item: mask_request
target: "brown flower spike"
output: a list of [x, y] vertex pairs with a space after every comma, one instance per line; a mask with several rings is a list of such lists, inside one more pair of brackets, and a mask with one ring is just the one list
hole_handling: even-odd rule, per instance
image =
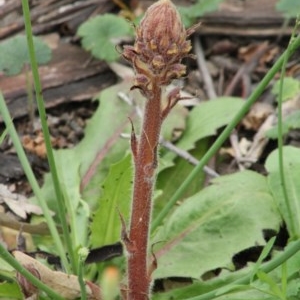
[[194, 32], [194, 27], [186, 31], [183, 25], [179, 14], [176, 8], [170, 0], [160, 0], [148, 8], [145, 15], [136, 31], [136, 40], [134, 46], [124, 46], [123, 57], [128, 60], [133, 64], [136, 73], [136, 77], [134, 85], [135, 88], [140, 88], [146, 96], [153, 90], [153, 80], [156, 80], [159, 85], [166, 85], [170, 83], [172, 79], [176, 79], [186, 74], [186, 67], [180, 62], [183, 58], [188, 56], [191, 49], [191, 42], [186, 40], [188, 36]]
[[163, 121], [170, 111], [180, 98], [179, 89], [175, 89], [167, 95], [167, 104], [164, 109], [161, 102], [162, 88], [173, 80], [186, 74], [186, 68], [181, 62], [183, 58], [188, 56], [191, 49], [191, 43], [185, 39], [194, 32], [195, 27], [188, 30], [184, 28], [177, 10], [170, 0], [160, 0], [148, 8], [140, 24], [136, 29], [136, 38], [134, 46], [124, 46], [123, 57], [132, 63], [136, 75], [132, 89], [137, 87], [147, 99], [145, 106], [143, 124], [139, 140], [132, 129], [131, 145], [134, 161], [135, 171], [130, 226], [128, 235], [123, 221], [122, 238], [128, 253], [128, 286], [123, 290], [128, 292], [124, 298], [128, 300], [145, 300], [150, 298], [151, 272], [155, 269], [155, 265], [148, 264], [148, 243], [152, 204], [152, 192], [155, 182], [155, 172], [157, 165], [157, 151], [161, 126]]

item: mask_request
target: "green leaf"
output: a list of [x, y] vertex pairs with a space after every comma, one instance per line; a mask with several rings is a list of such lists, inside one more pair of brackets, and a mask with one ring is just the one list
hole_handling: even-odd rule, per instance
[[23, 299], [23, 295], [18, 285], [15, 283], [2, 282], [1, 284], [0, 282], [0, 299], [7, 299], [5, 300], [14, 299]]
[[[15, 75], [20, 73], [25, 64], [29, 64], [30, 62], [27, 44], [26, 36], [20, 35], [15, 37], [8, 39], [0, 43], [0, 71], [2, 71], [7, 75]], [[35, 50], [37, 62], [39, 64], [44, 64], [50, 61], [51, 57], [51, 50], [41, 39], [37, 37], [33, 37], [33, 39]]]
[[224, 1], [225, 0], [198, 0], [194, 5], [184, 6], [177, 7], [180, 13], [183, 21], [186, 27], [189, 27], [195, 23], [197, 18], [214, 11], [218, 9], [220, 3]]
[[[244, 270], [230, 274], [226, 276], [219, 276], [219, 278], [206, 281], [195, 281], [191, 284], [187, 286], [173, 289], [167, 292], [153, 295], [153, 300], [181, 299], [191, 299], [189, 298], [200, 296], [210, 291], [218, 289], [216, 293], [214, 298], [210, 298], [208, 299], [233, 300], [273, 300], [278, 299], [273, 296], [272, 297], [264, 291], [262, 291], [253, 288], [249, 285], [245, 285], [231, 284], [234, 279], [237, 280], [243, 275], [241, 273], [245, 274]], [[262, 282], [258, 286], [262, 287]], [[280, 283], [278, 281], [278, 286]], [[299, 299], [297, 298], [292, 300]], [[290, 298], [287, 299], [291, 300]]]
[[244, 104], [244, 100], [240, 98], [228, 97], [221, 97], [211, 101], [207, 101], [200, 104], [193, 109], [190, 113], [187, 119], [186, 129], [181, 139], [177, 144], [178, 147], [185, 150], [189, 150], [195, 147], [194, 146], [195, 142], [205, 137], [211, 136], [216, 134], [218, 129], [228, 124], [232, 118], [242, 106]]
[[11, 265], [7, 263], [4, 259], [3, 260], [1, 256], [0, 259], [0, 273], [1, 271], [0, 276], [1, 274], [5, 274], [7, 275], [14, 271], [14, 270], [11, 266]]
[[[240, 98], [230, 97], [221, 97], [214, 100], [201, 103], [195, 107], [192, 110], [187, 117], [185, 126], [186, 128], [176, 145], [180, 149], [188, 151], [194, 148], [196, 142], [202, 139], [216, 134], [218, 129], [228, 124], [236, 113], [242, 106], [244, 104], [244, 100]], [[159, 167], [161, 171], [173, 165], [173, 161], [176, 156], [175, 153], [169, 151], [162, 154], [162, 159]]]
[[300, 15], [300, 2], [297, 0], [279, 0], [276, 4], [276, 10], [284, 13], [286, 17], [296, 17], [299, 13]]
[[248, 290], [237, 292], [233, 291], [233, 293], [230, 293], [217, 298], [219, 300], [263, 300], [275, 300], [277, 299], [273, 297], [275, 296], [271, 296], [258, 290], [248, 288]]
[[[212, 300], [216, 299], [225, 300], [263, 300], [261, 299], [275, 300], [268, 297], [264, 297], [264, 295], [258, 291], [254, 290], [248, 285], [239, 285], [231, 284], [233, 281], [238, 279], [245, 274], [245, 270], [240, 270], [240, 271], [232, 273], [226, 276], [220, 276], [214, 279], [206, 281], [201, 281], [195, 280], [192, 284], [180, 288], [176, 288], [164, 293], [158, 294], [153, 294], [153, 300], [159, 300], [176, 299], [181, 300], [188, 299], [202, 295], [216, 289], [221, 288], [217, 294]], [[223, 293], [227, 293], [224, 296]]]
[[[179, 288], [175, 286], [173, 289], [163, 293], [155, 293], [153, 296], [153, 300], [180, 299], [186, 299], [202, 295], [213, 290], [218, 290], [217, 295], [223, 295], [216, 298], [222, 300], [259, 300], [266, 299], [271, 300], [275, 300], [275, 298], [252, 288], [250, 284], [243, 286], [231, 284], [235, 281], [249, 273], [249, 269], [253, 272], [253, 267], [251, 267], [242, 269], [236, 272], [224, 274], [207, 281], [195, 280], [192, 284]], [[287, 262], [288, 278], [295, 278], [295, 280], [288, 280], [287, 297], [288, 300], [298, 300], [300, 295], [299, 273], [300, 263], [300, 253], [297, 253], [290, 258]], [[276, 281], [280, 286], [282, 279], [282, 266], [280, 266], [270, 273], [269, 273]], [[257, 281], [256, 287], [268, 289], [267, 285]], [[222, 294], [226, 292], [226, 296]]]
[[[284, 135], [288, 133], [291, 130], [300, 128], [300, 110], [297, 110], [289, 115], [285, 118], [282, 124], [282, 134]], [[278, 125], [275, 126], [266, 132], [266, 136], [273, 139], [277, 139], [278, 137]]]
[[[300, 81], [291, 77], [285, 77], [284, 79], [283, 86], [282, 97], [282, 101], [286, 101], [291, 99], [298, 95], [300, 92]], [[277, 102], [278, 100], [280, 89], [280, 80], [278, 80], [274, 85], [272, 89], [272, 92], [276, 97]]]
[[282, 184], [280, 178], [280, 173], [278, 159], [278, 150], [273, 151], [267, 158], [265, 166], [269, 174], [268, 177], [269, 186], [272, 193], [282, 215], [287, 225], [288, 230], [291, 238], [300, 238], [300, 201], [299, 203], [300, 195], [300, 187], [299, 183], [300, 173], [300, 149], [290, 146], [283, 147], [284, 165], [284, 169], [283, 169], [285, 180], [289, 205], [291, 209], [291, 215], [288, 209], [287, 204], [284, 199]]
[[250, 290], [249, 286], [247, 290], [246, 287], [244, 291], [234, 291], [232, 292], [217, 298], [219, 300], [263, 300], [275, 300], [277, 299], [272, 296], [271, 298], [270, 295], [260, 292], [262, 291], [251, 289]]
[[266, 293], [270, 294], [276, 297], [277, 295], [278, 299], [284, 299], [283, 296], [282, 292], [278, 286], [278, 285], [272, 277], [266, 273], [260, 270], [258, 270], [257, 274], [258, 278], [261, 282], [265, 283], [268, 285], [268, 289], [266, 289]]
[[158, 232], [151, 242], [166, 241], [155, 253], [158, 260], [158, 268], [154, 273], [154, 278], [161, 278], [173, 276], [199, 278], [203, 273], [216, 268], [223, 267], [229, 264], [233, 255], [252, 246], [265, 244], [262, 232], [265, 228], [278, 230], [281, 219], [273, 199], [269, 192], [266, 178], [252, 171], [246, 171], [225, 176], [214, 179], [212, 185], [184, 201], [174, 212]]
[[94, 57], [108, 61], [113, 61], [119, 58], [119, 54], [116, 50], [116, 46], [118, 43], [120, 38], [124, 38], [125, 36], [132, 35], [132, 29], [130, 23], [123, 18], [112, 14], [105, 14], [91, 19], [82, 24], [78, 29], [77, 34], [82, 38], [81, 43], [85, 50], [90, 51]]
[[[270, 273], [268, 273], [277, 284], [278, 287], [279, 285], [284, 296], [279, 299], [297, 300], [300, 299], [300, 286], [299, 279], [300, 257], [300, 253], [298, 252], [291, 257], [285, 262], [285, 266], [281, 265], [274, 270]], [[284, 285], [282, 285], [282, 281], [287, 281]], [[290, 242], [288, 246], [295, 242]], [[285, 288], [285, 284], [287, 285]]]
[[92, 218], [92, 222], [90, 228], [91, 236], [90, 234], [91, 247], [98, 247], [120, 241], [121, 237], [121, 224], [119, 212], [126, 222], [129, 217], [132, 180], [132, 167], [131, 156], [129, 154], [119, 162], [111, 166], [109, 173], [103, 184], [103, 191], [101, 196], [99, 199], [99, 206]]
[[300, 291], [299, 276], [298, 278], [291, 280], [288, 281], [287, 298], [289, 300], [296, 300], [300, 299]]

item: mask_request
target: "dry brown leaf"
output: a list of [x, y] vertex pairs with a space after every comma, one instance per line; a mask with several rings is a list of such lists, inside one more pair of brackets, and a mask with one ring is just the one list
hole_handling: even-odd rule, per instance
[[[43, 134], [41, 130], [39, 128], [32, 136], [30, 135], [24, 135], [22, 138], [22, 143], [24, 148], [28, 151], [35, 154], [41, 158], [45, 158], [47, 154], [46, 149], [46, 147]], [[59, 146], [61, 143], [61, 139], [59, 138], [55, 138], [51, 136], [51, 143], [53, 147]]]
[[210, 50], [210, 54], [217, 55], [222, 55], [234, 52], [237, 50], [238, 46], [238, 44], [237, 43], [232, 41], [232, 40], [227, 39], [223, 39], [219, 41], [218, 41], [214, 44]]
[[255, 131], [258, 130], [263, 123], [270, 114], [274, 113], [274, 109], [272, 105], [267, 103], [256, 102], [251, 108], [249, 112], [242, 121], [242, 123], [245, 127], [245, 128], [249, 130], [250, 129]]
[[36, 205], [32, 204], [28, 202], [27, 198], [20, 194], [12, 193], [9, 190], [6, 185], [0, 184], [0, 204], [5, 203], [9, 208], [12, 212], [23, 219], [26, 219], [28, 214], [29, 214], [33, 213], [38, 215], [42, 215], [42, 211], [40, 207]]
[[286, 75], [287, 76], [291, 77], [295, 77], [299, 75], [300, 71], [300, 64], [295, 62], [295, 63], [290, 66], [287, 66]]
[[274, 113], [268, 116], [264, 121], [259, 128], [252, 141], [247, 140], [244, 138], [241, 139], [238, 144], [238, 151], [240, 155], [239, 157], [236, 157], [236, 152], [233, 148], [221, 149], [223, 151], [219, 152], [224, 154], [224, 153], [228, 154], [237, 159], [239, 163], [242, 163], [244, 167], [249, 168], [253, 163], [257, 162], [261, 155], [269, 139], [267, 138], [265, 133], [274, 125], [275, 116]]
[[[272, 128], [277, 122], [277, 117], [275, 111], [269, 114], [267, 113], [263, 113], [264, 109], [262, 109], [262, 112], [257, 111], [256, 113], [258, 117], [260, 114], [265, 115], [268, 115], [267, 118], [264, 117], [261, 119], [265, 119], [261, 125], [260, 125], [258, 130], [253, 139], [252, 145], [251, 146], [245, 155], [246, 160], [255, 162], [259, 159], [265, 148], [269, 140], [266, 136], [266, 132]], [[300, 97], [298, 94], [294, 99], [284, 102], [282, 106], [282, 110], [283, 120], [292, 113], [300, 109]]]
[[[26, 251], [34, 251], [35, 249], [34, 243], [30, 234], [23, 232], [20, 235], [22, 228], [19, 230], [12, 229], [8, 227], [1, 227], [2, 243], [5, 245], [7, 249], [17, 249], [21, 250], [22, 245], [24, 249], [24, 244], [19, 244], [20, 240], [26, 244]], [[1, 219], [1, 214], [0, 217]]]
[[267, 144], [269, 139], [267, 138], [265, 133], [270, 129], [271, 129], [274, 123], [275, 118], [274, 114], [270, 114], [260, 127], [253, 139], [251, 146], [245, 155], [245, 159], [249, 162], [256, 162], [260, 157]]
[[[259, 48], [263, 44], [259, 43], [258, 44], [254, 43], [256, 44], [251, 44], [246, 46], [239, 49], [238, 57], [245, 62], [249, 62], [252, 58], [257, 52]], [[259, 60], [259, 66], [263, 66], [267, 63], [269, 63], [273, 61], [278, 54], [279, 52], [279, 47], [275, 46], [274, 47], [270, 47]]]
[[[26, 298], [26, 300], [37, 300], [38, 298], [39, 291], [37, 287], [36, 287], [30, 282], [22, 275], [19, 273], [17, 273], [17, 280], [21, 288], [22, 292]], [[28, 264], [27, 270], [40, 280], [40, 277], [38, 272], [33, 266], [29, 266]]]
[[[28, 270], [34, 274], [32, 275], [38, 274], [38, 278], [45, 284], [52, 289], [61, 296], [67, 300], [71, 300], [79, 298], [81, 294], [79, 282], [77, 276], [73, 275], [69, 275], [65, 273], [58, 271], [54, 271], [50, 269], [35, 259], [19, 251], [14, 251], [13, 254], [17, 261]], [[87, 299], [92, 300], [101, 300], [100, 292], [100, 288], [96, 285], [91, 282], [86, 282], [86, 287]], [[19, 283], [22, 284], [22, 283], [19, 279]]]
[[36, 136], [37, 137], [32, 137], [29, 135], [24, 135], [22, 139], [22, 143], [24, 148], [28, 151], [35, 154], [40, 157], [43, 158], [47, 157], [46, 156], [46, 148], [43, 136], [41, 136], [41, 133]]
[[282, 111], [283, 117], [284, 119], [291, 114], [298, 110], [300, 110], [300, 94], [297, 94], [295, 97], [287, 101], [283, 102], [282, 107]]

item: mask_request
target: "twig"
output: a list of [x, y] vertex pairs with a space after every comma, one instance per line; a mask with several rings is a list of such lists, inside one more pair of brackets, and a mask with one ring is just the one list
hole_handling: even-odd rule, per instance
[[214, 87], [213, 82], [208, 69], [206, 63], [201, 43], [199, 37], [195, 35], [194, 40], [194, 47], [197, 60], [198, 68], [200, 69], [205, 85], [209, 99], [213, 99], [217, 98], [217, 95]]
[[235, 161], [237, 162], [239, 169], [239, 170], [243, 170], [246, 168], [240, 163], [241, 161], [242, 155], [241, 153], [239, 144], [238, 139], [237, 131], [234, 129], [230, 136], [230, 142], [235, 154]]
[[[180, 157], [181, 157], [186, 160], [193, 165], [195, 165], [196, 166], [199, 162], [199, 160], [198, 160], [188, 152], [179, 148], [170, 142], [163, 139], [163, 137], [160, 137], [160, 144], [166, 148], [167, 149], [175, 153]], [[212, 177], [219, 177], [220, 175], [215, 171], [211, 168], [207, 166], [204, 166], [203, 171], [208, 175]]]
[[235, 75], [228, 86], [227, 87], [224, 93], [225, 96], [229, 96], [233, 94], [234, 90], [238, 83], [240, 81], [244, 74], [248, 74], [252, 72], [257, 65], [257, 64], [259, 60], [265, 53], [269, 48], [268, 42], [266, 42], [259, 46], [255, 53], [250, 60], [246, 63], [242, 65], [242, 66]]

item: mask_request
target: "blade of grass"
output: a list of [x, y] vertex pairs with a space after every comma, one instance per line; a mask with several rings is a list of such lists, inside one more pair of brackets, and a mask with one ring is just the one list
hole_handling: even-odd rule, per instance
[[1, 243], [0, 244], [0, 256], [18, 272], [22, 275], [35, 286], [40, 290], [45, 292], [51, 299], [58, 300], [64, 300], [64, 298], [62, 297], [42, 282], [25, 268], [5, 249]]
[[1, 135], [0, 138], [0, 146], [2, 144], [4, 140], [8, 133], [8, 129], [6, 127], [5, 129]]
[[86, 248], [80, 248], [78, 252], [78, 278], [80, 286], [81, 292], [81, 300], [85, 300], [87, 299], [86, 284], [84, 278], [84, 267], [85, 261], [88, 255], [89, 250]]
[[287, 269], [287, 264], [288, 263], [284, 262], [281, 267], [282, 267], [281, 280], [281, 288], [283, 295], [287, 295], [288, 276]]
[[264, 247], [263, 250], [260, 255], [258, 259], [253, 267], [251, 272], [252, 274], [250, 278], [250, 282], [253, 282], [255, 276], [257, 272], [261, 266], [263, 262], [263, 261], [270, 253], [273, 247], [276, 238], [275, 236], [271, 238]]
[[[60, 184], [51, 143], [49, 129], [47, 124], [47, 120], [42, 92], [41, 84], [38, 71], [38, 67], [34, 47], [32, 33], [32, 29], [30, 19], [30, 12], [28, 0], [22, 0], [22, 6], [24, 18], [29, 54], [33, 77], [36, 94], [37, 105], [41, 122], [43, 134], [45, 142], [47, 152], [47, 156], [51, 174], [53, 182], [56, 195], [56, 199], [58, 207], [59, 217], [62, 228], [64, 241], [67, 247], [68, 252], [72, 268], [74, 274], [77, 274], [77, 263], [74, 252], [75, 247], [73, 247], [71, 237], [69, 233], [68, 225], [66, 215], [65, 217], [66, 209], [65, 204]], [[66, 271], [70, 272], [69, 265], [65, 259], [62, 260]]]
[[284, 52], [273, 66], [268, 72], [247, 100], [244, 105], [232, 120], [223, 131], [214, 143], [203, 157], [198, 164], [189, 175], [183, 182], [158, 215], [154, 220], [152, 224], [152, 231], [156, 230], [158, 226], [162, 225], [163, 220], [167, 215], [175, 204], [180, 198], [184, 193], [196, 176], [197, 176], [202, 172], [203, 168], [208, 162], [211, 158], [219, 149], [225, 141], [229, 136], [231, 132], [244, 116], [262, 93], [274, 76], [281, 68], [287, 55], [289, 58], [300, 46], [300, 35], [291, 42], [289, 48]]
[[58, 252], [63, 262], [67, 264], [67, 260], [64, 248], [57, 229], [46, 202], [43, 199], [41, 191], [37, 181], [31, 167], [21, 143], [19, 137], [15, 128], [8, 110], [4, 99], [2, 94], [0, 91], [0, 112], [13, 143], [22, 166], [26, 176], [36, 197], [38, 200], [41, 207], [48, 226], [55, 244]]
[[279, 174], [282, 188], [283, 196], [288, 213], [291, 220], [291, 232], [289, 232], [291, 239], [295, 239], [299, 238], [300, 234], [300, 228], [297, 228], [298, 222], [294, 219], [299, 217], [294, 214], [291, 205], [290, 200], [288, 196], [286, 181], [284, 171], [284, 165], [283, 142], [283, 124], [282, 126], [283, 120], [282, 112], [283, 92], [283, 85], [286, 72], [286, 66], [289, 58], [291, 54], [290, 54], [293, 41], [295, 38], [296, 29], [297, 29], [299, 25], [299, 21], [297, 18], [296, 25], [292, 33], [289, 44], [284, 54], [283, 62], [280, 75], [279, 89], [278, 100], [278, 108], [277, 106], [278, 114], [278, 154]]

